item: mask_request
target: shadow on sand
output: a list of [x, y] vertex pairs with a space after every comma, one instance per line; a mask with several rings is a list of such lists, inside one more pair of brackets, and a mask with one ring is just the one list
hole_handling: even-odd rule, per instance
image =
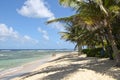
[[[113, 77], [114, 79], [119, 80], [120, 80], [120, 69], [116, 71], [114, 69], [113, 71], [109, 69], [113, 67], [114, 63], [114, 62], [113, 60], [109, 60], [107, 59], [99, 61], [99, 59], [97, 58], [92, 58], [88, 57], [88, 58], [83, 57], [79, 57], [71, 55], [67, 55], [63, 56], [57, 59], [52, 61], [53, 63], [53, 61], [58, 62], [67, 60], [67, 61], [69, 60], [71, 62], [78, 62], [88, 60], [90, 61], [84, 64], [70, 64], [67, 66], [63, 65], [51, 66], [46, 67], [38, 71], [26, 73], [21, 75], [22, 76], [17, 76], [19, 77], [23, 76], [22, 77], [23, 80], [28, 77], [43, 73], [56, 72], [56, 73], [51, 74], [41, 79], [44, 80], [60, 80], [64, 78], [66, 76], [79, 70], [80, 69], [84, 69], [82, 70], [86, 69], [95, 71], [96, 73], [105, 74], [106, 74]], [[106, 73], [108, 72], [112, 74], [110, 74]]]

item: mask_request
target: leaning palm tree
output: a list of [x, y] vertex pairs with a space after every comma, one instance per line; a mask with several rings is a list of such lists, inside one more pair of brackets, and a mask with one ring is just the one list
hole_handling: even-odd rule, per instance
[[70, 41], [76, 43], [75, 49], [76, 48], [78, 48], [78, 55], [80, 55], [82, 47], [82, 45], [93, 45], [91, 46], [95, 45], [94, 46], [99, 44], [104, 42], [103, 41], [100, 36], [104, 36], [100, 34], [99, 29], [97, 30], [92, 31], [92, 32], [82, 27], [86, 25], [84, 24], [83, 26], [83, 22], [81, 26], [82, 26], [81, 28], [79, 24], [79, 28], [76, 24], [77, 20], [76, 22], [75, 17], [74, 19], [72, 18], [74, 15], [73, 16], [66, 18], [68, 17], [64, 18], [61, 18], [49, 21], [47, 22], [49, 23], [57, 21], [60, 21], [66, 24], [67, 27], [64, 28], [66, 28], [66, 32], [61, 32], [62, 38], [63, 39], [67, 40], [65, 41]]
[[112, 33], [112, 27], [115, 27], [110, 24], [113, 22], [114, 18], [118, 16], [120, 13], [120, 0], [59, 0], [62, 5], [70, 6], [71, 7], [75, 9], [76, 9], [77, 13], [79, 13], [79, 17], [78, 15], [79, 18], [77, 22], [78, 22], [77, 25], [81, 24], [79, 22], [81, 22], [81, 20], [89, 26], [86, 26], [90, 28], [94, 27], [98, 28], [99, 27], [103, 27], [107, 29], [108, 35], [108, 39], [111, 46], [112, 46], [113, 52], [115, 54], [116, 64], [118, 66], [120, 66], [120, 54], [117, 47], [115, 40]]
[[[100, 28], [105, 28], [107, 32], [107, 34], [108, 40], [110, 44], [112, 47], [113, 51], [115, 55], [116, 63], [117, 66], [120, 66], [120, 55], [117, 48], [115, 40], [113, 36], [112, 29], [112, 27], [115, 27], [111, 25], [113, 21], [120, 13], [120, 1], [118, 0], [59, 0], [62, 5], [70, 6], [71, 7], [75, 9], [77, 13], [77, 14], [74, 15], [67, 18], [63, 18], [54, 20], [52, 21], [61, 21], [61, 20], [65, 22], [67, 21], [71, 21], [71, 20], [73, 21], [75, 26], [81, 27], [81, 26], [87, 29], [92, 31], [97, 30]], [[51, 20], [50, 22], [52, 22]]]
[[[63, 36], [60, 38], [65, 39], [66, 41], [70, 41], [70, 42], [76, 43], [75, 48], [74, 49], [78, 48], [78, 56], [81, 54], [81, 50], [82, 50], [82, 43], [83, 41], [81, 41], [79, 37], [81, 36], [81, 33], [84, 31], [83, 29], [81, 29], [81, 27], [77, 27], [75, 25], [73, 25], [73, 23], [70, 24], [69, 25], [67, 24], [66, 25], [68, 25], [67, 27], [65, 27], [66, 28], [66, 31], [65, 32], [60, 32], [61, 36]], [[72, 25], [71, 24], [72, 24]]]
[[120, 15], [119, 17], [115, 17], [117, 18], [113, 21], [112, 25], [115, 27], [112, 27], [113, 31], [113, 34], [117, 44], [117, 45], [120, 50]]

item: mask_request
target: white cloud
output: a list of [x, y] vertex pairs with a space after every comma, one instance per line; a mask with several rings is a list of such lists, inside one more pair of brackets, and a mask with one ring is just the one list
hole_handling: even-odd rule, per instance
[[52, 27], [60, 31], [65, 31], [64, 25], [58, 22], [56, 22], [52, 24]]
[[18, 38], [18, 33], [15, 31], [14, 31], [12, 27], [8, 28], [7, 25], [3, 24], [0, 24], [0, 40], [3, 40], [9, 37], [14, 38]]
[[47, 35], [43, 35], [43, 37], [45, 40], [49, 40], [49, 36]]
[[[65, 31], [64, 25], [62, 23], [58, 22], [55, 22], [51, 24], [52, 26], [52, 28], [54, 28], [60, 31]], [[51, 20], [55, 19], [54, 15], [52, 18], [51, 16], [48, 20], [48, 21]]]
[[[21, 15], [26, 17], [37, 18], [47, 18], [47, 20], [50, 20], [55, 19], [54, 13], [45, 5], [45, 1], [43, 0], [27, 0], [23, 3], [25, 4], [19, 9], [17, 9], [17, 12]], [[52, 28], [56, 29], [60, 31], [64, 31], [64, 28], [62, 24], [58, 22], [57, 23], [53, 23], [51, 24]]]
[[49, 10], [45, 4], [44, 0], [27, 0], [24, 4], [20, 9], [17, 9], [17, 12], [22, 15], [27, 17], [40, 18], [50, 18], [54, 16], [54, 14]]
[[26, 36], [25, 34], [24, 39], [29, 40], [31, 40], [31, 36], [30, 38], [27, 34]]
[[39, 32], [43, 34], [43, 38], [46, 40], [49, 40], [49, 37], [47, 31], [44, 30], [39, 27], [38, 30]]
[[25, 35], [23, 36], [21, 35], [11, 27], [8, 27], [8, 26], [4, 24], [0, 24], [0, 41], [4, 41], [11, 40], [21, 42], [19, 43], [28, 42], [37, 43], [38, 41], [34, 39], [33, 39], [29, 36]]
[[56, 42], [58, 46], [59, 45], [62, 43], [59, 41]]
[[23, 43], [28, 42], [28, 41], [34, 44], [38, 43], [39, 41], [34, 39], [27, 35], [26, 36], [25, 34], [21, 40]]

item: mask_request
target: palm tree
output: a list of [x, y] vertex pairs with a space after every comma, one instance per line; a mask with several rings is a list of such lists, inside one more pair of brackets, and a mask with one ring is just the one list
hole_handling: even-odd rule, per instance
[[112, 30], [113, 32], [112, 27], [115, 27], [111, 25], [111, 24], [115, 18], [116, 17], [119, 15], [120, 11], [120, 1], [116, 0], [110, 0], [112, 1], [108, 0], [99, 0], [98, 4], [103, 12], [105, 13], [104, 16], [105, 14], [104, 21], [104, 27], [106, 27], [107, 28], [109, 41], [111, 44], [113, 51], [115, 55], [116, 63], [117, 66], [120, 66], [120, 54], [117, 47], [115, 40], [115, 39], [112, 34], [114, 33], [112, 32]]
[[119, 28], [120, 24], [120, 15], [119, 17], [115, 17], [117, 18], [113, 21], [112, 25], [115, 27], [112, 27], [113, 31], [113, 34], [115, 38], [116, 42], [117, 45], [120, 50], [120, 26]]
[[[81, 53], [82, 47], [82, 42], [84, 42], [80, 40], [80, 39], [81, 34], [86, 30], [81, 28], [82, 27], [78, 27], [74, 25], [76, 23], [72, 20], [68, 21], [65, 21], [66, 25], [65, 29], [66, 27], [66, 32], [61, 32], [59, 33], [63, 36], [60, 38], [67, 40], [65, 41], [70, 41], [74, 43], [76, 43], [75, 49], [78, 48], [78, 57]], [[63, 21], [63, 23], [66, 18], [63, 19], [59, 19], [59, 21]]]
[[[60, 32], [61, 36], [61, 38], [67, 40], [65, 41], [70, 41], [74, 43], [76, 43], [75, 48], [74, 49], [78, 48], [78, 56], [81, 54], [82, 46], [80, 43], [79, 39], [78, 36], [79, 38], [79, 33], [77, 33], [78, 29], [76, 29], [80, 27], [73, 28], [75, 27], [67, 27], [66, 30], [66, 32]], [[80, 28], [79, 32], [81, 30]]]
[[79, 13], [80, 17], [79, 15], [79, 21], [76, 22], [78, 22], [77, 24], [77, 25], [80, 24], [79, 22], [82, 18], [82, 21], [88, 25], [87, 27], [98, 27], [96, 28], [100, 27], [103, 27], [107, 29], [108, 35], [108, 39], [111, 46], [112, 46], [113, 52], [115, 54], [116, 64], [118, 66], [120, 66], [120, 54], [117, 47], [115, 40], [113, 36], [112, 27], [115, 27], [111, 25], [111, 24], [115, 18], [119, 15], [120, 11], [120, 0], [59, 0], [62, 5], [70, 6], [71, 7], [75, 9], [76, 9], [77, 13]]
[[[75, 9], [77, 13], [77, 14], [74, 15], [66, 18], [62, 18], [50, 21], [50, 22], [59, 21], [70, 22], [72, 19], [74, 26], [86, 28], [87, 29], [92, 31], [90, 32], [94, 32], [95, 30], [99, 30], [100, 29], [100, 30], [99, 32], [103, 31], [104, 28], [105, 30], [106, 28], [107, 34], [107, 38], [109, 39], [107, 39], [109, 43], [112, 47], [112, 49], [115, 55], [116, 63], [117, 66], [120, 66], [120, 55], [118, 50], [117, 47], [115, 40], [114, 36], [113, 38], [113, 33], [112, 31], [114, 30], [112, 30], [114, 26], [112, 26], [113, 20], [115, 20], [116, 17], [119, 16], [120, 10], [120, 1], [118, 0], [59, 0], [62, 5], [70, 6], [71, 7]], [[85, 39], [84, 37], [83, 39]], [[90, 42], [89, 40], [88, 42]], [[103, 29], [101, 29], [100, 28], [101, 28]]]
[[81, 27], [82, 26], [81, 28], [80, 25], [79, 26], [79, 28], [76, 24], [77, 21], [75, 19], [77, 18], [74, 19], [72, 18], [74, 15], [73, 16], [64, 18], [60, 18], [49, 21], [47, 22], [49, 23], [53, 22], [60, 21], [66, 24], [65, 29], [66, 27], [66, 32], [60, 32], [62, 36], [62, 39], [66, 39], [64, 40], [69, 41], [76, 43], [75, 49], [77, 46], [78, 50], [78, 55], [80, 55], [81, 51], [82, 45], [86, 45], [93, 46], [103, 43], [102, 37], [100, 37], [104, 35], [102, 33], [101, 35], [99, 31], [101, 30], [98, 29], [91, 32], [91, 31], [85, 28], [83, 28], [84, 25], [82, 23]]

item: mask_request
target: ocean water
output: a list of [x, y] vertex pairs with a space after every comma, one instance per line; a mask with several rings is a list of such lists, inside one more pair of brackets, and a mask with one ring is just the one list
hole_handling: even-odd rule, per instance
[[0, 50], [0, 71], [1, 71], [15, 67], [22, 65], [29, 62], [45, 58], [47, 56], [49, 56], [53, 54], [54, 53], [59, 54], [65, 52], [70, 52], [73, 50]]

